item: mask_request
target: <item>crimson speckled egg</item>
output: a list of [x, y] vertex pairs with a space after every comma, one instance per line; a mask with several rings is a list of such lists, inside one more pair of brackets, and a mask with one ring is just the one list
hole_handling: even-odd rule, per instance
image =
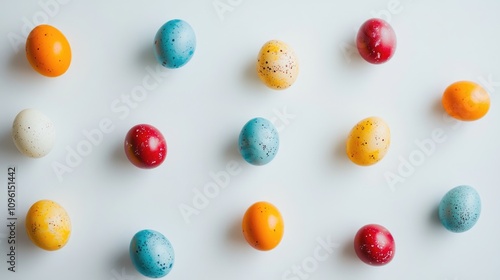
[[355, 252], [359, 259], [365, 263], [374, 266], [380, 266], [388, 264], [394, 257], [396, 247], [394, 239], [391, 233], [383, 226], [376, 224], [368, 224], [359, 229], [355, 236], [354, 245]]
[[475, 225], [479, 218], [481, 211], [481, 202], [480, 197], [476, 190], [470, 186], [462, 185], [454, 188], [447, 192], [442, 199], [439, 205], [439, 218], [443, 226], [448, 230], [457, 233], [468, 231], [470, 229]]

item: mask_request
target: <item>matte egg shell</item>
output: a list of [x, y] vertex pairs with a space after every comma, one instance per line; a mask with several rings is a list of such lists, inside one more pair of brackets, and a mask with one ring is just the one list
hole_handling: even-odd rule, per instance
[[386, 154], [389, 148], [391, 139], [389, 127], [384, 120], [378, 117], [370, 117], [362, 120], [353, 127], [347, 139], [346, 146], [346, 153], [350, 160], [356, 164], [363, 166], [368, 166], [376, 163], [382, 159]]
[[71, 222], [69, 216], [64, 208], [56, 202], [49, 200], [40, 200], [33, 204], [30, 208], [26, 216], [25, 226], [27, 234], [32, 242], [40, 248], [51, 251], [60, 249], [65, 246], [69, 239], [71, 232]]
[[29, 157], [38, 158], [45, 156], [52, 150], [55, 140], [55, 130], [53, 122], [43, 113], [35, 109], [24, 109], [15, 117], [12, 128], [12, 137], [16, 147], [23, 154]]
[[65, 73], [71, 64], [72, 54], [70, 45], [63, 33], [56, 28], [50, 25], [43, 24], [35, 27], [29, 34], [26, 41], [26, 55], [29, 62], [36, 71], [41, 74], [48, 77], [56, 77]]
[[444, 195], [439, 205], [439, 218], [443, 226], [448, 230], [457, 233], [468, 231], [475, 225], [479, 218], [481, 211], [481, 202], [480, 197], [476, 190], [470, 186], [465, 185], [461, 185], [450, 190]]
[[180, 68], [190, 61], [196, 49], [196, 37], [193, 28], [186, 21], [179, 19], [175, 19], [167, 22], [157, 31], [155, 38], [155, 56], [158, 62], [163, 66], [167, 68]]
[[239, 150], [244, 160], [251, 164], [260, 166], [268, 163], [273, 160], [277, 153], [279, 148], [279, 135], [274, 125], [268, 120], [264, 118], [257, 117], [247, 122], [242, 129], [239, 136]]
[[129, 251], [132, 262], [137, 271], [143, 275], [152, 278], [158, 278], [166, 276], [172, 269], [174, 264], [175, 258], [174, 251], [172, 245], [164, 235], [154, 230], [145, 229], [138, 232], [134, 235], [131, 241]]
[[293, 49], [283, 42], [278, 40], [272, 40], [265, 43], [262, 47], [258, 55], [257, 65], [256, 67], [258, 75], [264, 84], [273, 89], [285, 89], [291, 86], [296, 81], [299, 71], [299, 66], [297, 57]]

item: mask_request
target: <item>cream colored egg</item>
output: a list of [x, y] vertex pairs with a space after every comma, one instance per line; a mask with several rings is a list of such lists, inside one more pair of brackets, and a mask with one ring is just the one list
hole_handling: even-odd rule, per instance
[[379, 162], [386, 154], [389, 148], [391, 140], [390, 129], [386, 122], [382, 119], [378, 117], [369, 117], [358, 122], [352, 129], [347, 139], [346, 146], [346, 153], [350, 160], [356, 164], [363, 166], [368, 166]]
[[296, 81], [299, 71], [299, 66], [297, 57], [293, 49], [283, 42], [278, 40], [272, 40], [265, 43], [262, 47], [258, 55], [257, 70], [258, 75], [264, 84], [273, 89], [277, 89], [279, 90], [288, 88]]
[[46, 250], [52, 251], [60, 249], [66, 245], [69, 239], [72, 230], [71, 223], [69, 216], [64, 208], [56, 202], [49, 200], [40, 200], [33, 204], [30, 208], [26, 216], [25, 226], [27, 234], [32, 242], [39, 247]]
[[39, 111], [34, 109], [25, 109], [18, 113], [13, 123], [12, 132], [12, 137], [16, 147], [23, 154], [29, 157], [36, 158], [41, 158], [48, 154], [53, 148], [55, 140], [55, 128], [53, 123], [46, 115]]

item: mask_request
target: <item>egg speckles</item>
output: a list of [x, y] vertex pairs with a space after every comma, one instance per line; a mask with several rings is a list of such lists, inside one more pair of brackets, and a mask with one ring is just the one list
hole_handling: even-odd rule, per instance
[[53, 122], [43, 113], [34, 109], [25, 109], [18, 114], [14, 120], [12, 128], [12, 137], [16, 147], [23, 154], [29, 157], [38, 158], [45, 156], [52, 150], [55, 140], [55, 130]]
[[180, 68], [190, 61], [196, 49], [196, 37], [193, 28], [185, 21], [178, 19], [167, 21], [157, 32], [155, 38], [155, 56], [158, 62], [163, 66], [167, 68]]
[[32, 242], [39, 247], [46, 250], [52, 251], [60, 249], [65, 246], [69, 239], [71, 232], [71, 224], [69, 216], [63, 207], [51, 200], [40, 200], [32, 205], [27, 214], [25, 223], [27, 234]]
[[442, 224], [447, 230], [458, 233], [467, 231], [475, 225], [479, 218], [481, 211], [481, 203], [480, 196], [474, 188], [466, 185], [462, 185], [454, 188], [447, 192], [443, 197], [439, 205], [439, 211], [438, 209], [439, 218]]
[[172, 245], [166, 237], [157, 231], [145, 229], [138, 232], [132, 238], [129, 249], [132, 262], [137, 271], [146, 276], [152, 278], [158, 278], [166, 276], [172, 269], [174, 264], [175, 258], [174, 251]]
[[41, 74], [48, 77], [56, 77], [65, 73], [71, 64], [72, 54], [70, 45], [63, 33], [53, 26], [43, 24], [34, 28], [29, 34], [26, 41], [26, 55], [29, 62], [36, 71]]
[[369, 117], [358, 122], [352, 129], [347, 139], [346, 146], [346, 153], [350, 160], [356, 164], [363, 166], [368, 166], [376, 163], [382, 159], [386, 154], [389, 148], [391, 139], [389, 126], [385, 122], [384, 120], [378, 117]]
[[284, 232], [284, 222], [280, 212], [273, 204], [265, 201], [259, 201], [250, 206], [245, 213], [242, 222], [242, 232], [248, 244], [258, 250], [265, 251], [272, 250], [281, 242]]
[[239, 150], [244, 160], [251, 164], [260, 166], [268, 163], [273, 160], [277, 153], [279, 148], [279, 135], [274, 125], [267, 119], [258, 117], [247, 122], [242, 129], [239, 136]]
[[292, 48], [282, 41], [272, 40], [265, 43], [262, 47], [258, 55], [257, 66], [257, 72], [259, 77], [265, 85], [273, 89], [285, 89], [291, 86], [296, 81], [299, 71], [299, 66], [297, 57]]

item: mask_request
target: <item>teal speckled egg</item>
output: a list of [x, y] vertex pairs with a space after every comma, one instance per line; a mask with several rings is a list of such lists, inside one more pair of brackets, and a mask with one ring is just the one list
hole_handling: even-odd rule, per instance
[[180, 68], [190, 61], [196, 49], [196, 36], [193, 29], [190, 24], [183, 20], [179, 19], [173, 19], [164, 24], [156, 33], [154, 42], [155, 48], [155, 56], [158, 62], [164, 67], [172, 69]]
[[167, 275], [171, 271], [175, 259], [173, 247], [167, 238], [159, 232], [145, 229], [138, 232], [134, 235], [131, 241], [129, 250], [131, 259], [134, 266], [142, 275], [152, 278], [159, 278]]
[[454, 188], [447, 192], [442, 199], [439, 205], [439, 218], [442, 224], [447, 230], [458, 233], [467, 231], [474, 226], [479, 218], [481, 210], [481, 204], [480, 197], [476, 190], [470, 186], [462, 185]]
[[268, 120], [264, 118], [258, 117], [247, 122], [242, 129], [239, 136], [239, 149], [242, 156], [248, 163], [259, 166], [266, 164], [273, 160], [277, 153], [279, 148], [279, 135], [274, 125]]

